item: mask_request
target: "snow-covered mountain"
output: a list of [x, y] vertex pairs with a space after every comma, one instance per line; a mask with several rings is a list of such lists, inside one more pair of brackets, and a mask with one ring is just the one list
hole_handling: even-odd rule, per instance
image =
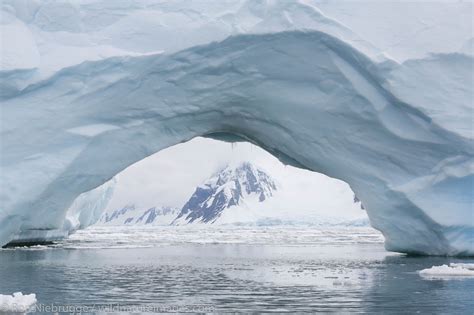
[[196, 222], [211, 223], [215, 222], [225, 210], [235, 206], [242, 206], [249, 202], [263, 202], [272, 196], [277, 189], [277, 185], [273, 179], [261, 169], [248, 162], [243, 162], [234, 166], [230, 165], [215, 174], [201, 185], [197, 187], [193, 194], [183, 207], [173, 224], [183, 224]]
[[124, 207], [110, 212], [104, 213], [97, 224], [104, 225], [169, 225], [179, 212], [179, 209], [165, 206], [157, 206], [149, 208], [139, 208], [134, 205], [128, 205]]

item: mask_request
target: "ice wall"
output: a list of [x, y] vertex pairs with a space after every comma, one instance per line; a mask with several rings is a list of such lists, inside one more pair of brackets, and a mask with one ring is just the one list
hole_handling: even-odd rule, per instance
[[[330, 28], [315, 27], [304, 31], [281, 32], [284, 22], [271, 20], [272, 15], [262, 17], [267, 33], [247, 35], [237, 33], [228, 39], [193, 47], [180, 51], [180, 47], [167, 50], [163, 53], [112, 57], [54, 69], [50, 68], [7, 70], [1, 72], [1, 174], [0, 245], [36, 231], [62, 231], [67, 224], [67, 210], [77, 196], [101, 185], [128, 166], [164, 148], [200, 135], [227, 134], [243, 137], [265, 148], [283, 161], [346, 181], [363, 202], [373, 226], [383, 232], [388, 250], [412, 253], [452, 255], [474, 255], [473, 180], [474, 176], [472, 55], [460, 53], [439, 54], [399, 63], [372, 55], [370, 45], [357, 45], [336, 31], [350, 32], [314, 9], [304, 15], [309, 6], [302, 4], [304, 10], [276, 8], [274, 12], [299, 12], [312, 22], [323, 19]], [[268, 7], [248, 7], [250, 2], [238, 9], [264, 10]]]

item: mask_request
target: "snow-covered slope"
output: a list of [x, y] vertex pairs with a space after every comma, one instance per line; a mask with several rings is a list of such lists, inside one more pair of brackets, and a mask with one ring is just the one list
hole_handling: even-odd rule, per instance
[[179, 209], [165, 206], [159, 206], [143, 209], [138, 208], [132, 204], [113, 211], [103, 213], [97, 224], [102, 225], [169, 225], [175, 219], [179, 212]]
[[[21, 37], [21, 47], [39, 50], [25, 59], [15, 58], [10, 45], [2, 43], [2, 55], [11, 56], [0, 73], [1, 83], [0, 245], [33, 231], [63, 230], [68, 208], [77, 196], [103, 184], [124, 168], [162, 149], [198, 136], [243, 137], [265, 148], [287, 163], [326, 174], [347, 182], [362, 201], [373, 226], [384, 233], [387, 248], [394, 251], [453, 255], [474, 254], [473, 180], [474, 176], [472, 55], [451, 50], [435, 55], [417, 53], [418, 59], [395, 62], [383, 57], [358, 35], [306, 2], [274, 1], [223, 3], [221, 7], [199, 2], [190, 7], [179, 2], [149, 3], [161, 12], [166, 12], [163, 19], [148, 18], [149, 9], [130, 10], [130, 6], [141, 6], [141, 2], [126, 3], [126, 16], [116, 14], [115, 8], [124, 3], [87, 1], [74, 3], [52, 2], [4, 1], [2, 5], [9, 19], [2, 19], [2, 39]], [[138, 56], [108, 58], [81, 56], [82, 47], [75, 47], [66, 54], [52, 44], [71, 47], [84, 42], [87, 48], [109, 45], [129, 51], [138, 46]], [[141, 49], [147, 43], [158, 43], [164, 37], [175, 39], [179, 44], [161, 49], [164, 53], [142, 56], [160, 47]], [[455, 14], [466, 9], [464, 4], [453, 5], [456, 10], [446, 11], [444, 5], [430, 4], [440, 11], [445, 10], [447, 17], [465, 27], [467, 22]], [[436, 32], [432, 39], [443, 43], [450, 34]], [[222, 33], [221, 23], [243, 31]], [[418, 42], [404, 41], [404, 56]], [[163, 28], [151, 27], [148, 21], [161, 21]], [[378, 36], [383, 36], [397, 29], [383, 28]], [[372, 22], [356, 12], [352, 18]], [[307, 29], [303, 31], [282, 32], [295, 29]], [[73, 63], [67, 55], [78, 59]]]
[[245, 162], [238, 165], [230, 165], [220, 171], [210, 178], [197, 188], [193, 194], [183, 207], [173, 224], [177, 225], [196, 222], [209, 223], [214, 223], [222, 214], [225, 210], [235, 206], [244, 206], [248, 203], [263, 202], [272, 196], [277, 189], [277, 185], [270, 176], [261, 169], [256, 167], [250, 163]]

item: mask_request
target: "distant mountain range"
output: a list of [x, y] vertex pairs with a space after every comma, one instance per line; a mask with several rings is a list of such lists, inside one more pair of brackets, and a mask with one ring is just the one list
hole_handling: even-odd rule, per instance
[[104, 225], [169, 225], [176, 217], [179, 212], [179, 208], [165, 207], [153, 207], [146, 209], [141, 209], [137, 208], [133, 205], [128, 205], [124, 207], [113, 211], [109, 213], [104, 213], [97, 224]]
[[[104, 213], [97, 224], [106, 225], [183, 225], [195, 223], [205, 223], [210, 224], [219, 222], [219, 218], [224, 214], [230, 215], [236, 219], [245, 209], [257, 208], [275, 195], [279, 187], [275, 180], [262, 169], [248, 162], [243, 162], [236, 165], [229, 165], [213, 175], [196, 188], [194, 192], [181, 209], [163, 206], [159, 206], [143, 209], [139, 209], [132, 204], [110, 212]], [[257, 225], [296, 224], [305, 223], [300, 219], [288, 220], [288, 218], [279, 218], [276, 213], [275, 217], [268, 216], [260, 218], [253, 223]], [[366, 225], [368, 220], [356, 220], [352, 221], [339, 222], [344, 225]], [[335, 224], [338, 222], [328, 218], [318, 218], [316, 224]], [[354, 196], [354, 203], [360, 203], [358, 199]], [[312, 225], [316, 222], [307, 222]]]

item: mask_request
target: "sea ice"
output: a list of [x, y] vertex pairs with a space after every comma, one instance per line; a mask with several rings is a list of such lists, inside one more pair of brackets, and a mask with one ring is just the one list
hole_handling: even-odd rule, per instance
[[24, 295], [20, 292], [17, 292], [12, 295], [4, 295], [0, 294], [0, 313], [20, 313], [27, 312], [37, 302], [35, 294], [30, 294]]
[[445, 264], [439, 266], [435, 266], [419, 271], [419, 275], [430, 278], [447, 277], [474, 277], [474, 264], [458, 263], [450, 263], [449, 266]]

